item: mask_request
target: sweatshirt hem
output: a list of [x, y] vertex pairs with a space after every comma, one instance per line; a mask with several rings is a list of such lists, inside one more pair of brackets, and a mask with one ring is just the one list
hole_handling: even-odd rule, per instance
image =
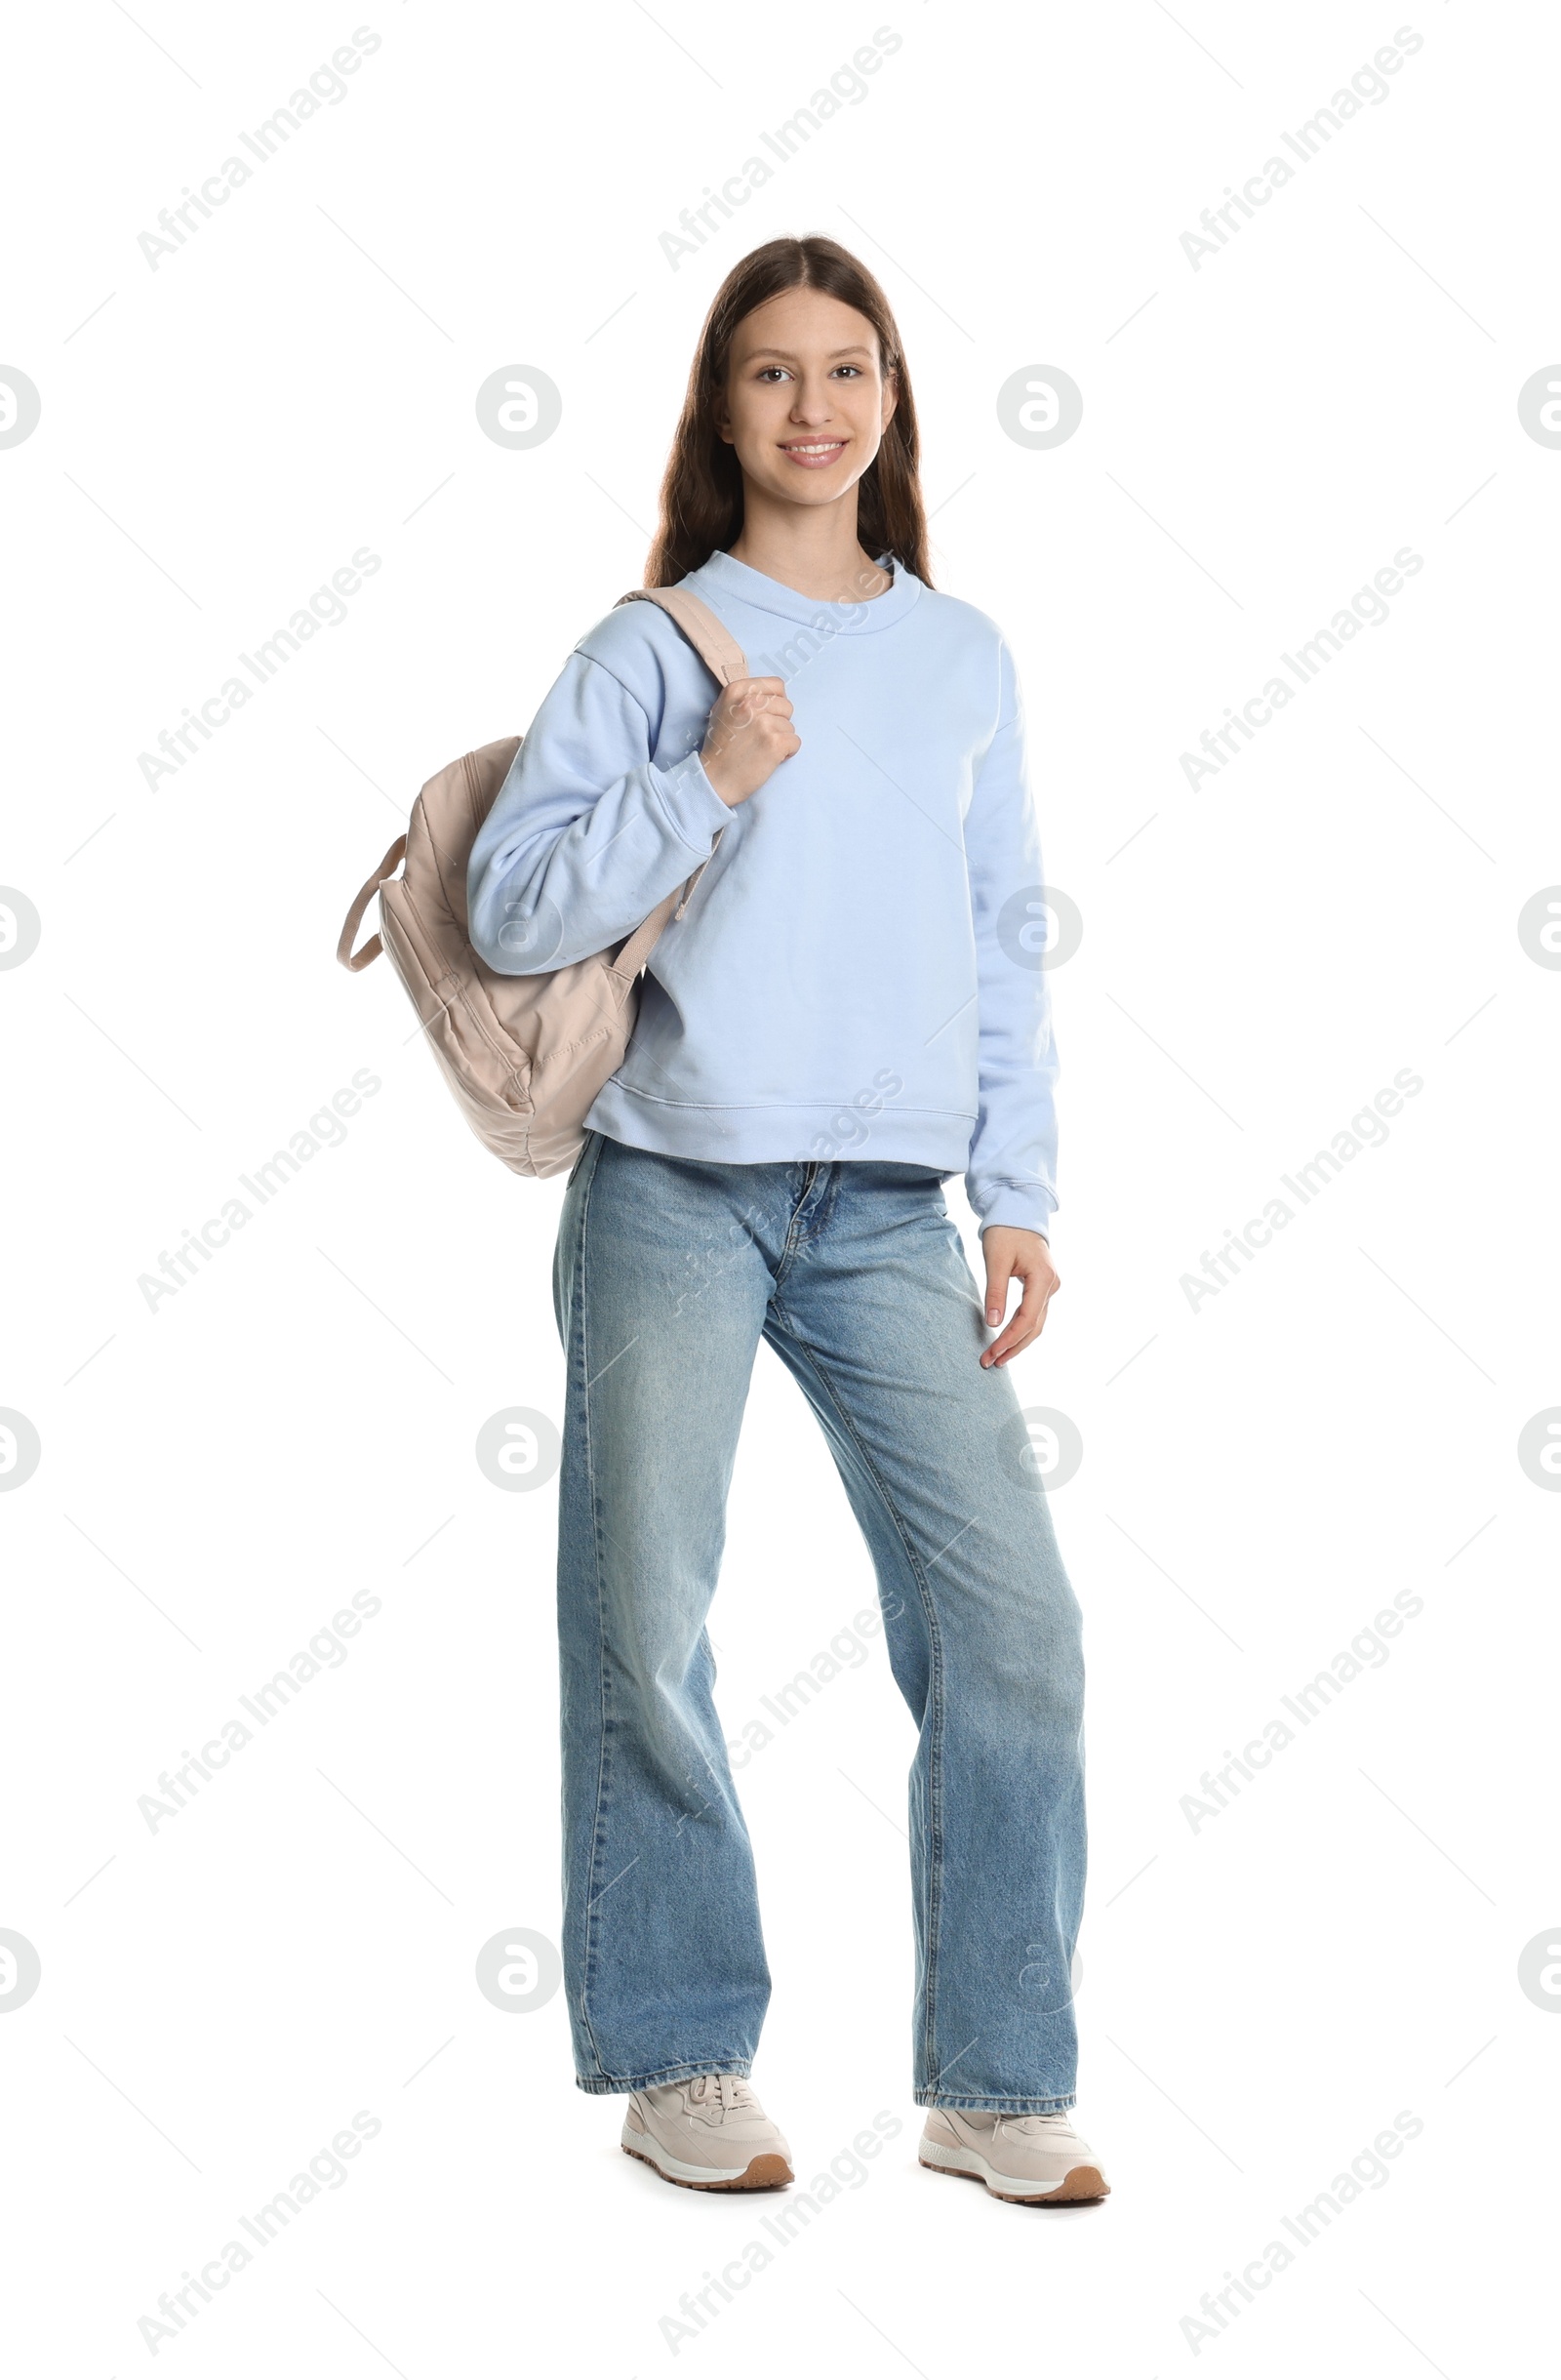
[[965, 1173], [977, 1117], [958, 1110], [885, 1108], [871, 1115], [846, 1101], [757, 1105], [674, 1103], [614, 1079], [601, 1090], [585, 1117], [585, 1126], [633, 1147], [670, 1157], [729, 1163], [763, 1163], [850, 1160], [909, 1163], [946, 1174]]

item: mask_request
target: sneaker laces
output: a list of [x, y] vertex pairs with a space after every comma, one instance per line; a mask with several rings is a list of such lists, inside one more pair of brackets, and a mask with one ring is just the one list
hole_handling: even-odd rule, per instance
[[1056, 2112], [1046, 2115], [999, 2116], [994, 2130], [994, 2137], [1005, 2130], [1021, 2136], [1033, 2137], [1043, 2135], [1056, 2126], [1071, 2132], [1072, 2128], [1066, 2112]]
[[756, 2102], [743, 2077], [726, 2074], [718, 2075], [710, 2074], [694, 2077], [689, 2086], [689, 2097], [692, 2104], [706, 2106], [713, 2100], [722, 2113], [754, 2106]]

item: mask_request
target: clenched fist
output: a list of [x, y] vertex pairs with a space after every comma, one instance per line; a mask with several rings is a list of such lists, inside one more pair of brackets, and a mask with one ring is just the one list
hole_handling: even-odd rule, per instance
[[711, 785], [729, 806], [735, 807], [751, 796], [782, 762], [800, 749], [800, 740], [792, 728], [792, 707], [780, 677], [768, 676], [737, 680], [724, 688], [709, 716], [700, 760]]

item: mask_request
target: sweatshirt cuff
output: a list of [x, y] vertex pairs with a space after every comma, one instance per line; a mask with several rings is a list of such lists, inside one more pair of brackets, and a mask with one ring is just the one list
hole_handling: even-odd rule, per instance
[[708, 856], [718, 829], [730, 821], [732, 810], [710, 784], [697, 749], [667, 770], [649, 764], [648, 778], [673, 828], [682, 840], [701, 857]]
[[1050, 1245], [1053, 1230], [1052, 1217], [1055, 1212], [1055, 1201], [1049, 1200], [1042, 1192], [1004, 1188], [996, 1193], [980, 1223], [980, 1233], [993, 1227], [1017, 1228], [1037, 1231]]

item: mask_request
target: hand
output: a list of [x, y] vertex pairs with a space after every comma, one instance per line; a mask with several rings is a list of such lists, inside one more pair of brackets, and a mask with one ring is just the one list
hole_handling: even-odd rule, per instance
[[1038, 1337], [1044, 1325], [1049, 1300], [1061, 1285], [1046, 1239], [1034, 1230], [1013, 1227], [991, 1227], [981, 1235], [987, 1281], [984, 1318], [994, 1328], [1003, 1322], [1010, 1280], [1017, 1279], [1021, 1283], [1021, 1302], [999, 1338], [981, 1353], [981, 1366], [1004, 1365]]
[[753, 794], [783, 761], [801, 748], [791, 724], [792, 710], [781, 678], [771, 676], [737, 680], [724, 688], [710, 713], [700, 760], [712, 787], [729, 806], [736, 807]]

